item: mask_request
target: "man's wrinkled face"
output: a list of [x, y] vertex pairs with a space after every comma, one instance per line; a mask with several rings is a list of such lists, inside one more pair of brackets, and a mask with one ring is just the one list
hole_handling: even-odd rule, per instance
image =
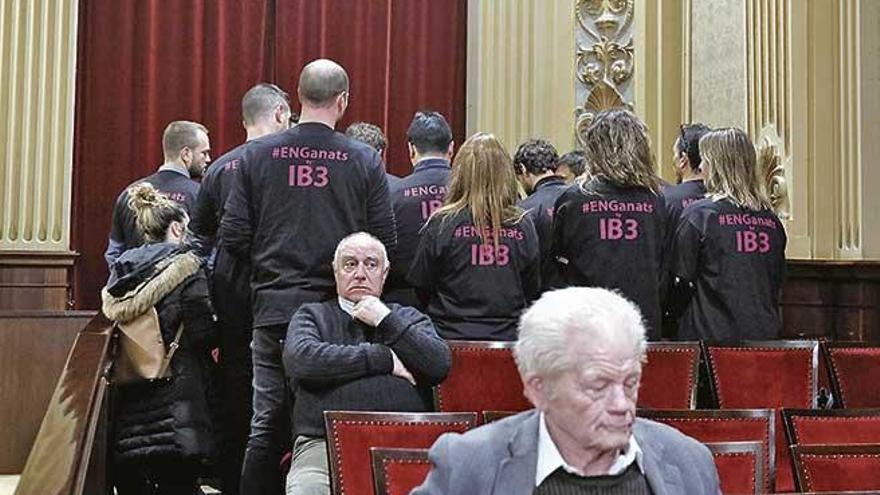
[[337, 291], [340, 296], [357, 303], [366, 296], [380, 297], [388, 271], [388, 264], [384, 261], [381, 249], [376, 243], [363, 240], [351, 241], [341, 249], [334, 270]]
[[576, 335], [572, 340], [569, 352], [579, 365], [569, 371], [563, 373], [550, 383], [540, 407], [544, 411], [551, 434], [562, 435], [581, 448], [605, 451], [616, 449], [625, 449], [629, 441], [635, 416], [641, 369], [640, 355], [626, 339], [614, 339], [610, 342], [588, 342], [585, 337]]

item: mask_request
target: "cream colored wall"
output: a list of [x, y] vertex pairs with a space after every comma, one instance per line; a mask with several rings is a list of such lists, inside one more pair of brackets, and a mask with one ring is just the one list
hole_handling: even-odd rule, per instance
[[77, 21], [78, 0], [2, 0], [0, 4], [0, 93], [0, 156], [0, 250], [68, 251], [69, 244], [72, 150]]
[[575, 104], [573, 0], [470, 0], [468, 13], [467, 88], [467, 135], [480, 131], [493, 133], [500, 138], [509, 151], [513, 152], [521, 141], [530, 137], [546, 138], [562, 151], [568, 151], [574, 144], [574, 113]]

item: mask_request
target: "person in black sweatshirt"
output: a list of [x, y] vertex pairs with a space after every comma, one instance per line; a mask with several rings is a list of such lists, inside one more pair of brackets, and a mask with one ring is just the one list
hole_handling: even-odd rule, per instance
[[133, 185], [146, 182], [168, 197], [181, 205], [188, 214], [192, 212], [200, 186], [195, 180], [201, 178], [210, 159], [210, 144], [207, 128], [199, 123], [187, 121], [175, 121], [168, 124], [163, 133], [163, 142], [164, 164], [153, 174], [134, 182], [119, 194], [113, 209], [111, 227], [107, 248], [104, 254], [108, 267], [112, 267], [117, 258], [126, 250], [142, 245], [144, 241], [142, 234], [137, 230], [135, 213], [129, 208], [128, 190]]
[[[385, 153], [388, 143], [385, 135], [380, 127], [374, 124], [366, 122], [355, 122], [348, 126], [345, 131], [345, 135], [369, 145], [375, 149], [385, 161], [386, 156]], [[390, 190], [393, 186], [400, 178], [386, 171], [386, 177]]]
[[380, 241], [361, 231], [343, 239], [335, 251], [333, 265], [338, 298], [325, 302], [302, 305], [290, 322], [284, 350], [285, 369], [290, 377], [296, 399], [293, 410], [296, 437], [294, 442], [293, 461], [287, 480], [287, 493], [291, 495], [330, 494], [326, 436], [323, 413], [328, 410], [422, 412], [432, 411], [432, 387], [442, 381], [449, 371], [451, 359], [449, 347], [436, 333], [430, 319], [414, 308], [384, 303], [379, 299], [389, 268], [386, 250]]
[[444, 206], [434, 212], [425, 226], [407, 278], [424, 303], [441, 336], [447, 339], [466, 340], [515, 340], [517, 322], [520, 314], [540, 293], [540, 268], [539, 241], [531, 218], [516, 205], [517, 187], [510, 157], [500, 142], [491, 134], [479, 133], [472, 136], [464, 143], [454, 159], [451, 181]]
[[330, 261], [335, 247], [342, 238], [353, 232], [364, 230], [374, 235], [391, 251], [396, 243], [396, 230], [383, 163], [379, 154], [369, 146], [333, 130], [348, 106], [349, 94], [348, 76], [342, 67], [330, 60], [320, 59], [307, 64], [300, 75], [298, 94], [302, 106], [300, 122], [294, 128], [253, 140], [246, 147], [233, 182], [220, 229], [221, 245], [233, 255], [250, 261], [254, 325], [252, 347], [254, 366], [254, 414], [242, 474], [241, 492], [250, 495], [274, 493], [281, 478], [278, 468], [285, 442], [289, 442], [288, 397], [282, 365], [282, 346], [290, 318], [302, 304], [327, 300], [335, 293]]
[[[237, 172], [246, 143], [234, 148], [213, 162], [202, 180], [190, 224], [195, 246], [199, 255], [210, 259], [213, 269], [210, 274], [212, 298], [216, 308], [220, 349], [220, 379], [219, 388], [222, 396], [223, 452], [221, 474], [224, 494], [235, 495], [239, 493], [240, 474], [252, 417], [252, 367], [250, 347], [252, 336], [252, 319], [250, 299], [250, 268], [248, 260], [230, 255], [226, 249], [218, 248], [216, 239], [230, 189], [233, 175]], [[247, 142], [288, 128], [291, 115], [288, 95], [275, 84], [261, 83], [251, 88], [242, 98], [243, 125], [247, 134]]]
[[556, 205], [549, 255], [556, 261], [562, 285], [594, 286], [617, 290], [639, 306], [645, 319], [649, 340], [659, 340], [661, 327], [661, 288], [666, 278], [662, 257], [667, 243], [666, 209], [650, 148], [646, 126], [630, 111], [617, 109], [599, 113], [587, 129], [585, 152], [591, 168], [592, 179], [580, 185], [573, 185], [561, 195]]
[[666, 200], [669, 219], [668, 224], [670, 229], [676, 229], [682, 210], [692, 203], [704, 198], [706, 193], [704, 182], [704, 174], [701, 168], [702, 159], [699, 150], [699, 140], [712, 129], [703, 124], [696, 124], [683, 124], [680, 129], [680, 136], [676, 139], [673, 148], [675, 171], [678, 183], [664, 188], [663, 193]]
[[431, 111], [420, 111], [415, 114], [407, 133], [409, 155], [413, 168], [413, 172], [391, 186], [391, 196], [398, 228], [398, 246], [394, 256], [385, 296], [388, 301], [421, 308], [421, 304], [406, 278], [420, 239], [420, 232], [432, 213], [443, 205], [451, 175], [450, 161], [455, 149], [451, 130], [443, 114]]
[[786, 237], [784, 226], [774, 212], [770, 201], [760, 186], [754, 147], [744, 131], [737, 129], [722, 129], [705, 134], [699, 145], [706, 177], [706, 186], [709, 196], [685, 208], [674, 237], [672, 268], [676, 306], [684, 308], [678, 338], [682, 340], [703, 339], [712, 342], [734, 344], [742, 340], [765, 340], [778, 338], [781, 325], [778, 310], [778, 299], [784, 276]]

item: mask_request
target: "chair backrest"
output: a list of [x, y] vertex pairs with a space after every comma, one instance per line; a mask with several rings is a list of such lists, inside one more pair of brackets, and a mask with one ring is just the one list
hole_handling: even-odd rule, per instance
[[328, 411], [324, 413], [330, 464], [332, 490], [335, 495], [372, 495], [373, 480], [371, 470], [370, 447], [429, 448], [440, 435], [447, 432], [463, 432], [477, 425], [477, 415], [473, 413], [388, 413]]
[[823, 410], [791, 409], [783, 408], [781, 413], [788, 445], [865, 444], [880, 444], [880, 409], [845, 409]]
[[486, 410], [499, 410], [524, 411], [533, 407], [529, 401], [524, 397], [522, 383], [512, 353], [514, 342], [450, 341], [451, 359], [451, 366], [449, 374], [443, 382], [435, 388], [435, 407], [438, 412], [478, 412]]
[[747, 494], [754, 495], [762, 493], [767, 482], [764, 475], [764, 469], [766, 462], [761, 442], [709, 442], [705, 444], [713, 454], [719, 477], [721, 490], [725, 494], [736, 494], [740, 495]]
[[831, 384], [835, 399], [845, 408], [863, 408], [880, 407], [880, 388], [877, 384], [880, 380], [880, 346], [874, 344], [851, 342], [822, 343], [823, 355], [830, 372]]
[[[817, 404], [817, 386], [818, 342], [810, 340], [796, 341], [774, 341], [746, 342], [737, 346], [706, 346], [706, 356], [709, 364], [713, 394], [720, 408], [815, 408]], [[781, 425], [776, 432], [776, 491], [790, 491], [794, 484], [785, 434]], [[777, 417], [777, 424], [781, 424], [781, 417]]]
[[796, 477], [797, 490], [813, 492], [834, 492], [862, 490], [880, 490], [880, 445], [838, 445], [806, 446], [796, 445], [791, 448]]
[[638, 407], [656, 409], [694, 409], [696, 405], [696, 397], [701, 349], [699, 342], [648, 342], [647, 347], [647, 361], [643, 368], [638, 399]]
[[774, 484], [775, 468], [775, 430], [775, 415], [772, 409], [756, 409], [752, 410], [638, 410], [638, 416], [669, 425], [702, 442], [761, 442], [763, 457], [762, 466], [763, 480], [762, 491], [770, 493]]
[[371, 447], [370, 451], [372, 462], [372, 470], [375, 483], [375, 495], [408, 495], [412, 490], [423, 482], [430, 470], [431, 465], [428, 459], [428, 449]]
[[493, 410], [489, 411], [483, 411], [482, 416], [483, 424], [487, 424], [519, 413], [518, 411], [504, 411]]

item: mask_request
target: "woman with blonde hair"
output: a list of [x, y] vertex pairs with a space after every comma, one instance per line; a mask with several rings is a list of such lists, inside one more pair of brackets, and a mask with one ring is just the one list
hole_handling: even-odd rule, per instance
[[706, 179], [707, 198], [690, 205], [684, 210], [675, 234], [671, 268], [674, 279], [673, 297], [684, 311], [680, 321], [678, 338], [684, 340], [704, 339], [712, 342], [735, 343], [741, 340], [763, 340], [777, 338], [779, 333], [778, 297], [784, 275], [786, 234], [759, 180], [754, 147], [744, 131], [732, 128], [713, 131], [700, 138], [699, 147]]
[[111, 266], [111, 274], [107, 285], [102, 291], [103, 312], [109, 318], [120, 323], [130, 322], [155, 309], [166, 351], [177, 341], [170, 363], [171, 377], [119, 385], [113, 412], [114, 421], [113, 458], [115, 483], [118, 494], [199, 494], [196, 482], [206, 463], [214, 454], [213, 421], [209, 404], [209, 378], [212, 366], [210, 351], [214, 344], [213, 316], [208, 297], [207, 279], [198, 257], [194, 253], [180, 251], [179, 246], [185, 235], [189, 218], [182, 207], [165, 196], [148, 183], [139, 183], [128, 189], [128, 207], [136, 214], [136, 225], [147, 244], [125, 251]]
[[550, 259], [554, 260], [562, 286], [594, 286], [614, 289], [638, 305], [644, 318], [649, 339], [660, 339], [660, 287], [664, 277], [663, 252], [667, 241], [666, 208], [656, 173], [646, 126], [630, 110], [616, 109], [599, 113], [587, 129], [584, 150], [591, 174], [590, 179], [565, 191], [556, 202], [549, 252]]
[[499, 141], [491, 134], [479, 133], [470, 137], [461, 147], [453, 161], [451, 180], [444, 205], [432, 215], [423, 229], [418, 247], [408, 275], [409, 280], [424, 303], [441, 336], [448, 339], [483, 340], [515, 340], [519, 313], [540, 294], [540, 265], [538, 239], [532, 220], [517, 206], [517, 184], [510, 156]]

